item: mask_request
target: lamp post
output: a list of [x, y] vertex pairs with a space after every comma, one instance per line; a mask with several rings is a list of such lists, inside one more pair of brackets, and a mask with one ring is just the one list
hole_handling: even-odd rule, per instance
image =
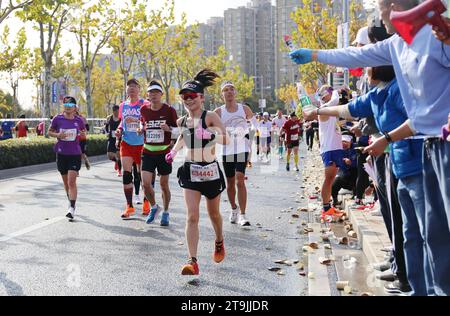
[[[261, 107], [261, 112], [266, 106], [264, 96], [264, 87], [263, 83], [264, 81], [263, 76], [254, 76], [250, 77], [256, 79], [259, 78], [261, 79], [261, 84], [260, 88], [261, 94], [259, 104], [260, 109]], [[255, 90], [256, 92], [256, 89]]]

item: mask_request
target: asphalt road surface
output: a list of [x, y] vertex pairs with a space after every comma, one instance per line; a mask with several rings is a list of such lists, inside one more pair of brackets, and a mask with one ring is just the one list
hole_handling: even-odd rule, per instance
[[[120, 215], [124, 208], [124, 198], [121, 179], [116, 176], [111, 162], [96, 163], [89, 172], [83, 168], [78, 179], [79, 196], [77, 203], [76, 222], [70, 222], [64, 217], [68, 206], [60, 177], [56, 169], [28, 176], [24, 174], [13, 179], [0, 180], [0, 295], [174, 295], [178, 296], [201, 295], [253, 295], [257, 296], [276, 295], [307, 295], [307, 279], [299, 275], [295, 267], [283, 267], [284, 276], [268, 270], [276, 259], [302, 259], [302, 247], [307, 238], [297, 232], [301, 218], [294, 221], [290, 213], [279, 211], [300, 206], [293, 197], [301, 185], [301, 176], [294, 171], [286, 172], [284, 163], [274, 156], [271, 164], [256, 163], [248, 172], [247, 186], [249, 194], [248, 217], [252, 225], [246, 228], [228, 223], [229, 205], [225, 191], [222, 195], [221, 211], [224, 219], [225, 260], [218, 265], [212, 261], [214, 234], [202, 199], [200, 226], [199, 261], [200, 275], [195, 277], [180, 275], [181, 267], [188, 260], [184, 232], [186, 213], [181, 189], [178, 185], [174, 173], [170, 179], [172, 195], [170, 227], [159, 227], [159, 219], [155, 224], [147, 225], [143, 216], [139, 215], [129, 220], [121, 220]], [[157, 197], [161, 204], [159, 185], [157, 181]], [[174, 172], [181, 163], [177, 161], [174, 165]], [[140, 205], [137, 210], [140, 215]]]

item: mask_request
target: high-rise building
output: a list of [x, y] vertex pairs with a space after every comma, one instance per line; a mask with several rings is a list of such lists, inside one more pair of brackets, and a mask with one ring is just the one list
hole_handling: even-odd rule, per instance
[[284, 48], [285, 46], [283, 39], [284, 35], [291, 35], [297, 28], [296, 23], [292, 20], [291, 15], [301, 4], [301, 2], [297, 0], [276, 0], [276, 16], [275, 39], [274, 52], [275, 56], [275, 87], [278, 88], [286, 84], [296, 82], [299, 78], [299, 67], [289, 58], [288, 53]]
[[224, 45], [224, 18], [220, 17], [212, 17], [205, 23], [200, 23], [198, 26], [199, 38], [198, 42], [198, 46], [204, 50], [204, 55], [209, 56], [216, 55], [218, 51], [219, 47]]
[[254, 0], [243, 7], [229, 9], [224, 12], [224, 31], [225, 47], [229, 54], [230, 61], [235, 65], [239, 65], [242, 71], [255, 78], [255, 92], [265, 97], [273, 93], [275, 86], [275, 68], [274, 43], [274, 31], [275, 9], [270, 0]]

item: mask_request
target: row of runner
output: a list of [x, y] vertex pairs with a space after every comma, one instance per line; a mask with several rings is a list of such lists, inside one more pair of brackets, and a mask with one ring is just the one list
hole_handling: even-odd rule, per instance
[[[224, 259], [225, 251], [220, 208], [220, 195], [226, 188], [231, 209], [228, 221], [245, 226], [251, 225], [246, 216], [247, 202], [247, 189], [245, 183], [245, 174], [251, 148], [249, 123], [254, 127], [261, 126], [262, 120], [258, 123], [250, 107], [237, 102], [237, 89], [231, 81], [224, 81], [220, 87], [225, 104], [214, 111], [204, 111], [204, 92], [206, 88], [213, 85], [219, 76], [208, 69], [204, 69], [183, 85], [179, 93], [188, 114], [179, 119], [174, 108], [162, 102], [163, 90], [161, 84], [153, 80], [147, 88], [147, 99], [140, 98], [141, 87], [137, 79], [132, 79], [127, 82], [128, 99], [118, 107], [114, 108], [114, 113], [107, 121], [108, 141], [108, 157], [115, 162], [117, 171], [123, 170], [122, 178], [126, 207], [120, 217], [127, 219], [136, 214], [136, 200], [133, 201], [133, 190], [142, 186], [145, 194], [141, 215], [147, 216], [146, 223], [151, 224], [161, 215], [160, 225], [169, 226], [169, 212], [171, 196], [169, 185], [169, 176], [172, 172], [172, 163], [178, 155], [184, 155], [184, 161], [177, 171], [178, 182], [183, 191], [187, 211], [186, 234], [189, 257], [187, 264], [182, 267], [182, 275], [195, 275], [199, 273], [197, 258], [197, 250], [199, 238], [199, 207], [201, 196], [205, 196], [208, 213], [216, 236], [212, 259], [218, 263]], [[49, 131], [49, 135], [58, 139], [55, 149], [57, 156], [57, 166], [62, 177], [70, 205], [66, 216], [72, 221], [75, 215], [77, 192], [76, 180], [81, 164], [80, 139], [85, 138], [86, 132], [85, 123], [75, 114], [76, 100], [72, 97], [65, 97], [64, 102], [64, 112], [53, 119]], [[298, 172], [298, 153], [300, 125], [296, 116], [294, 112], [282, 125], [288, 151], [288, 171], [290, 152], [294, 151], [295, 168]], [[162, 206], [157, 202], [154, 189], [156, 175], [159, 176], [162, 195]], [[216, 156], [216, 144], [221, 145], [223, 173]], [[179, 135], [175, 144], [171, 143], [172, 133]]]

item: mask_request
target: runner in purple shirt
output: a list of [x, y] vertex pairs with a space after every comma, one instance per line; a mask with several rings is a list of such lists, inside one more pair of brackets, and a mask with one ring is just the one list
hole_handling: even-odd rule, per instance
[[57, 167], [62, 177], [66, 193], [70, 202], [70, 206], [66, 216], [69, 220], [73, 220], [75, 212], [75, 208], [77, 193], [76, 179], [81, 166], [81, 159], [80, 136], [86, 136], [86, 129], [82, 119], [75, 115], [76, 107], [76, 100], [72, 97], [68, 96], [63, 99], [64, 105], [64, 109], [63, 113], [56, 116], [52, 120], [48, 135], [52, 137], [56, 137], [58, 140], [54, 148], [56, 155]]

